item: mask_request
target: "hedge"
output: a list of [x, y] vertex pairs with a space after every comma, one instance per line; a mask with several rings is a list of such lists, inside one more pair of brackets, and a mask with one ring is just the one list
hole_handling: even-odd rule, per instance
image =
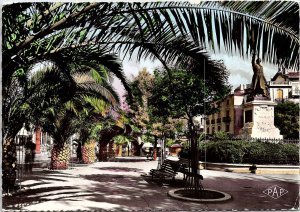
[[200, 160], [204, 161], [205, 153], [206, 148], [206, 161], [209, 162], [235, 163], [242, 163], [265, 164], [299, 164], [299, 146], [295, 144], [284, 144], [280, 143], [278, 144], [262, 142], [251, 142], [240, 140], [236, 141], [211, 141], [199, 144], [200, 152]]

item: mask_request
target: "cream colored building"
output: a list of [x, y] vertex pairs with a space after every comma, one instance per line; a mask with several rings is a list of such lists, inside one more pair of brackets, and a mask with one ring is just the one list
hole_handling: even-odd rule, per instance
[[226, 132], [233, 135], [238, 135], [240, 129], [242, 128], [243, 124], [243, 110], [242, 106], [244, 93], [244, 86], [242, 85], [232, 94], [231, 94], [222, 100], [214, 103], [213, 105], [217, 112], [213, 114], [208, 116], [206, 122], [206, 133], [208, 134], [212, 134], [215, 132], [221, 131]]
[[[234, 90], [233, 94], [229, 95], [220, 101], [213, 103], [213, 105], [217, 112], [207, 117], [205, 126], [207, 134], [212, 134], [219, 131], [227, 132], [232, 135], [237, 136], [240, 134], [240, 130], [243, 128], [244, 118], [244, 101], [246, 103], [247, 95], [250, 91], [250, 85], [249, 84], [245, 85], [241, 85]], [[277, 72], [273, 78], [268, 82], [268, 86], [270, 94], [271, 102], [280, 103], [278, 102], [291, 101], [299, 104], [300, 85], [299, 84], [299, 72], [289, 72], [286, 74], [282, 72]]]
[[289, 72], [286, 74], [281, 72], [277, 72], [273, 78], [269, 81], [268, 85], [270, 93], [270, 97], [272, 101], [277, 103], [287, 101], [291, 101], [297, 103], [299, 103], [300, 86], [299, 85], [299, 72]]

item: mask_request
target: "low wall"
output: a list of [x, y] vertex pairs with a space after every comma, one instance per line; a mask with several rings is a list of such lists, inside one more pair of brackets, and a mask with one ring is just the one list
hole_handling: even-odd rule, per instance
[[[250, 173], [249, 168], [253, 164], [237, 164], [221, 163], [199, 162], [199, 168], [201, 169], [214, 170], [230, 172], [241, 173]], [[255, 174], [300, 174], [300, 166], [284, 165], [256, 165], [257, 169]]]

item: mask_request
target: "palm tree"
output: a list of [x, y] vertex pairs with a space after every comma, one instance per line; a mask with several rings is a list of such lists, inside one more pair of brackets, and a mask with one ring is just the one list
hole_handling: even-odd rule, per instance
[[[57, 80], [54, 84], [55, 86], [60, 85], [66, 89], [60, 96], [56, 96], [57, 102], [50, 107], [45, 111], [38, 109], [33, 110], [41, 114], [36, 116], [37, 117], [36, 124], [40, 125], [53, 137], [58, 149], [64, 148], [58, 144], [66, 144], [68, 138], [72, 135], [86, 122], [92, 121], [92, 115], [100, 117], [105, 116], [105, 112], [109, 106], [113, 108], [117, 108], [119, 101], [118, 95], [114, 91], [109, 82], [109, 73], [102, 64], [98, 64], [100, 63], [92, 61], [80, 64], [79, 63], [75, 64], [71, 63], [67, 69], [71, 71], [69, 81], [64, 82]], [[33, 82], [40, 81], [44, 83], [49, 79], [47, 73], [44, 74], [37, 71], [37, 77], [33, 77], [33, 79], [39, 78]]]
[[[206, 77], [217, 79], [213, 77], [222, 71], [214, 61], [209, 61], [204, 48], [212, 47], [216, 50], [223, 45], [227, 51], [232, 52], [238, 49], [242, 55], [251, 54], [248, 47], [262, 55], [265, 60], [275, 63], [278, 57], [288, 56], [291, 68], [297, 63], [297, 55], [299, 42], [297, 24], [291, 24], [281, 17], [293, 18], [299, 9], [297, 4], [292, 2], [246, 3], [236, 3], [202, 2], [198, 5], [181, 2], [167, 2], [165, 3], [87, 3], [78, 4], [70, 3], [34, 3], [5, 5], [3, 11], [3, 98], [8, 99], [13, 77], [17, 72], [27, 72], [30, 66], [40, 60], [72, 61], [76, 58], [97, 57], [102, 51], [102, 55], [113, 52], [118, 53], [123, 52], [124, 55], [132, 55], [137, 52], [138, 58], [147, 57], [160, 60], [166, 66], [170, 64], [184, 64], [186, 69], [193, 69], [203, 74], [203, 61], [206, 61]], [[291, 44], [291, 48], [282, 56], [283, 51], [279, 51], [284, 44]], [[116, 72], [123, 82], [126, 80]], [[3, 114], [8, 114], [8, 111], [4, 108]], [[64, 63], [58, 64], [63, 67]]]
[[[213, 79], [216, 84], [220, 74], [223, 69], [220, 64], [210, 60], [205, 53], [205, 49], [210, 47], [216, 51], [224, 46], [225, 50], [232, 52], [238, 51], [242, 55], [248, 55], [254, 51], [261, 55], [264, 60], [274, 63], [280, 58], [286, 59], [286, 66], [297, 68], [298, 61], [297, 54], [299, 49], [298, 24], [290, 24], [289, 20], [298, 20], [299, 6], [293, 2], [260, 2], [236, 3], [202, 2], [198, 5], [194, 5], [184, 2], [153, 2], [151, 3], [30, 3], [5, 5], [3, 9], [3, 62], [2, 66], [3, 98], [4, 105], [2, 113], [6, 116], [3, 120], [4, 136], [3, 151], [14, 153], [13, 138], [21, 127], [18, 121], [26, 118], [26, 111], [28, 107], [24, 102], [23, 94], [26, 94], [26, 86], [22, 85], [23, 80], [32, 65], [38, 62], [47, 60], [56, 61], [61, 70], [66, 70], [65, 63], [59, 61], [69, 62], [91, 57], [96, 60], [100, 53], [111, 56], [113, 52], [131, 56], [137, 53], [139, 58], [150, 58], [160, 60], [164, 66], [175, 65], [184, 65], [186, 70], [193, 70], [203, 74], [203, 61], [206, 66], [206, 77]], [[114, 73], [124, 82], [126, 81], [119, 72]], [[15, 111], [22, 106], [22, 113], [16, 115]], [[9, 160], [7, 167], [11, 169], [13, 163]], [[13, 88], [16, 83], [20, 85], [17, 89]], [[291, 46], [283, 51], [282, 47]], [[12, 91], [16, 96], [11, 97]], [[111, 62], [107, 60], [107, 65]]]
[[129, 140], [126, 136], [122, 135], [118, 135], [113, 138], [114, 143], [118, 146], [118, 156], [122, 156], [122, 152], [123, 146], [124, 144], [128, 144]]
[[[205, 44], [206, 48], [211, 47], [215, 50], [224, 46], [230, 53], [238, 49], [242, 55], [249, 53], [249, 47], [257, 49], [265, 60], [276, 63], [276, 59], [287, 55], [280, 52], [283, 44], [292, 44], [286, 52], [290, 58], [291, 65], [297, 64], [297, 54], [299, 46], [298, 29], [297, 19], [299, 7], [295, 2], [249, 2], [245, 3], [237, 2], [228, 3], [212, 2], [202, 2], [196, 5], [185, 2], [152, 2], [150, 3], [83, 3], [79, 4], [69, 3], [48, 3], [16, 4], [4, 6], [3, 10], [4, 48], [3, 61], [8, 61], [3, 64], [5, 82], [19, 66], [19, 62], [30, 64], [30, 61], [40, 58], [48, 57], [65, 49], [75, 49], [79, 47], [95, 45], [103, 49], [109, 47], [111, 51], [122, 51], [131, 55], [137, 50], [139, 57], [149, 57], [166, 60], [171, 54], [164, 55], [171, 48], [165, 45], [175, 37], [183, 36], [192, 40], [200, 48]], [[166, 51], [159, 52], [154, 49], [158, 46]], [[253, 38], [256, 43], [251, 43]]]
[[110, 109], [110, 104], [108, 104], [104, 101], [98, 98], [92, 98], [90, 97], [85, 100], [92, 106], [92, 110], [89, 111], [89, 113], [83, 113], [78, 121], [79, 122], [78, 133], [79, 138], [78, 139], [82, 146], [81, 152], [82, 156], [82, 161], [85, 163], [93, 163], [96, 158], [95, 149], [95, 145], [97, 145], [100, 133], [103, 129], [109, 127], [108, 122], [113, 122], [112, 118], [109, 113]]
[[[113, 90], [108, 82], [110, 78], [110, 72], [119, 72], [119, 75], [122, 75], [121, 67], [118, 62], [114, 60], [115, 56], [105, 55], [101, 54], [97, 57], [98, 61], [95, 61], [91, 58], [85, 61], [83, 59], [74, 61], [68, 64], [61, 64], [58, 59], [44, 62], [39, 64], [40, 67], [36, 67], [31, 68], [32, 72], [26, 73], [22, 72], [13, 76], [13, 83], [9, 88], [15, 92], [10, 92], [9, 98], [4, 98], [4, 111], [8, 111], [8, 113], [4, 113], [3, 117], [5, 125], [3, 148], [3, 154], [4, 158], [2, 166], [3, 168], [3, 180], [14, 182], [16, 170], [16, 152], [13, 138], [17, 133], [24, 122], [29, 122], [30, 118], [39, 118], [43, 112], [53, 105], [58, 104], [62, 105], [78, 95], [91, 95], [98, 98], [100, 97], [115, 107], [118, 103], [118, 96]], [[11, 185], [6, 183], [5, 185]]]

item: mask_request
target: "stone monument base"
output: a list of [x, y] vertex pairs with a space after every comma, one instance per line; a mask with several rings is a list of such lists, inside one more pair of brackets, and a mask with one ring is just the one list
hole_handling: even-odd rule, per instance
[[253, 101], [247, 102], [244, 105], [244, 126], [241, 130], [241, 133], [242, 137], [247, 138], [259, 138], [278, 139], [282, 139], [283, 137], [280, 133], [280, 132], [278, 128], [274, 126], [274, 106], [277, 104], [267, 99], [266, 100], [262, 99], [254, 99]]

